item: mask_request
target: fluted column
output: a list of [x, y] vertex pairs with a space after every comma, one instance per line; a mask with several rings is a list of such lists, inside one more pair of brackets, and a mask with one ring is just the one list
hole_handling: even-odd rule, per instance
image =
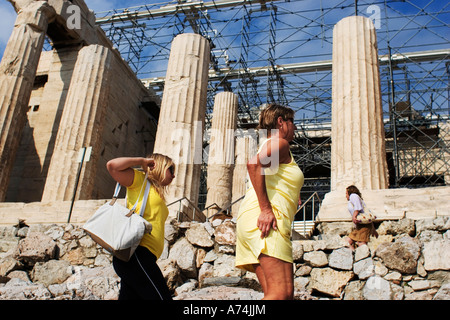
[[175, 177], [168, 190], [167, 201], [170, 202], [185, 197], [197, 205], [198, 201], [202, 156], [202, 148], [203, 126], [205, 117], [208, 79], [208, 70], [210, 58], [210, 49], [208, 41], [203, 37], [197, 34], [179, 34], [172, 42], [160, 112], [155, 142], [154, 152], [169, 156], [173, 159], [177, 166]]
[[[222, 92], [215, 95], [215, 100], [212, 118], [209, 152], [207, 175], [207, 194], [206, 207], [215, 203], [219, 209], [223, 209], [231, 203], [234, 161], [235, 137], [235, 131], [237, 124], [237, 118], [238, 98], [233, 92]], [[209, 216], [214, 211], [208, 211]]]
[[42, 201], [70, 200], [75, 186], [76, 176], [79, 164], [77, 160], [80, 148], [92, 146], [91, 160], [85, 164], [80, 176], [77, 199], [89, 199], [93, 189], [97, 164], [101, 147], [100, 138], [103, 127], [109, 91], [109, 81], [112, 58], [111, 50], [100, 45], [89, 45], [80, 50], [75, 65], [55, 144], [54, 151], [48, 173]]
[[[235, 165], [233, 174], [232, 193], [232, 201], [234, 201], [245, 195], [248, 185], [247, 164], [250, 159], [257, 153], [258, 145], [256, 131], [253, 135], [247, 132], [241, 132], [236, 136], [235, 155]], [[242, 200], [232, 205], [232, 215], [237, 216], [240, 205]]]
[[359, 16], [352, 16], [343, 19], [336, 24], [333, 31], [332, 106], [332, 143], [331, 166], [331, 191], [338, 190], [344, 190], [348, 185], [355, 184], [359, 189], [371, 190], [384, 189], [388, 187], [388, 182], [385, 146], [385, 136], [381, 100], [380, 80], [377, 47], [376, 32], [371, 19]]
[[46, 2], [41, 1], [29, 4], [18, 13], [13, 30], [3, 55], [0, 65], [0, 201], [4, 201], [11, 171], [26, 120], [28, 105], [45, 36], [49, 22], [54, 18], [55, 12]]

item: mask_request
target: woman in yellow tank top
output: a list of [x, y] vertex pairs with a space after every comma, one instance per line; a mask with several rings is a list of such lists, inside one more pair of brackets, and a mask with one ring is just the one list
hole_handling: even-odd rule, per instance
[[289, 142], [293, 140], [296, 127], [293, 122], [294, 114], [293, 110], [287, 107], [271, 104], [261, 112], [259, 123], [259, 129], [268, 130], [268, 140], [262, 144], [258, 153], [247, 165], [251, 186], [247, 191], [239, 210], [237, 224], [236, 266], [248, 271], [255, 272], [263, 289], [265, 300], [286, 299], [293, 299], [293, 267], [291, 235], [291, 226], [299, 201], [299, 196], [304, 179], [303, 173], [295, 162], [289, 149]]
[[[156, 262], [163, 250], [164, 242], [164, 231], [165, 221], [169, 212], [164, 200], [165, 190], [175, 177], [175, 165], [170, 157], [156, 153], [146, 158], [138, 157], [123, 157], [110, 160], [107, 164], [108, 171], [114, 180], [127, 188], [127, 205], [129, 209], [138, 199], [137, 213], [142, 205], [143, 195], [139, 197], [141, 189], [145, 179], [145, 172], [148, 172], [148, 179], [151, 185], [147, 202], [144, 212], [144, 218], [152, 224], [152, 233], [144, 235], [137, 249], [128, 262], [113, 257], [113, 266], [121, 281], [119, 296], [119, 300], [134, 300], [138, 299], [153, 300], [173, 300], [164, 278]], [[144, 172], [134, 169], [140, 165]]]

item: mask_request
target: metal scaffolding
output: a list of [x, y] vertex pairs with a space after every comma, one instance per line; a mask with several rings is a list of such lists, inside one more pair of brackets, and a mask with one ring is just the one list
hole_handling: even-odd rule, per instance
[[232, 91], [239, 95], [239, 127], [253, 128], [257, 120], [259, 108], [266, 103], [276, 101], [291, 106], [295, 111], [295, 123], [299, 129], [292, 144], [294, 157], [305, 174], [305, 198], [315, 191], [322, 195], [329, 191], [331, 130], [331, 73], [332, 31], [335, 24], [344, 17], [355, 14], [365, 16], [373, 20], [377, 32], [386, 138], [387, 159], [389, 167], [390, 188], [450, 185], [450, 103], [449, 95], [450, 61], [449, 28], [450, 14], [448, 1], [428, 0], [381, 1], [343, 0], [318, 1], [296, 0], [223, 0], [189, 1], [174, 1], [95, 13], [97, 20], [139, 78], [158, 93], [162, 93], [171, 40], [179, 33], [197, 32], [210, 40], [212, 51], [209, 78], [207, 125], [210, 119], [215, 94], [220, 91]]

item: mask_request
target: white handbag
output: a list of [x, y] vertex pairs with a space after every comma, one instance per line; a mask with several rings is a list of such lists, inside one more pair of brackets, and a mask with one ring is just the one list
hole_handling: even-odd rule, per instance
[[[101, 206], [88, 221], [84, 224], [83, 228], [91, 237], [95, 242], [104, 248], [114, 256], [124, 261], [129, 261], [145, 233], [150, 233], [152, 228], [151, 224], [143, 218], [144, 213], [150, 188], [150, 184], [146, 175], [137, 200], [133, 207], [129, 209], [117, 203], [116, 201], [121, 188], [120, 183], [117, 183], [113, 197], [111, 201]], [[142, 203], [139, 214], [135, 214], [136, 207], [141, 196], [145, 181], [147, 181]]]

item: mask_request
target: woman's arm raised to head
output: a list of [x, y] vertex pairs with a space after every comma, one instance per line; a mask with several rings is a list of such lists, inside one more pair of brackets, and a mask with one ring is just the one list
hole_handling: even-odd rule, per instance
[[123, 186], [128, 187], [132, 185], [134, 178], [134, 172], [132, 167], [138, 166], [142, 166], [145, 170], [149, 167], [154, 167], [154, 160], [149, 158], [137, 157], [120, 157], [108, 161], [106, 167], [112, 178]]

